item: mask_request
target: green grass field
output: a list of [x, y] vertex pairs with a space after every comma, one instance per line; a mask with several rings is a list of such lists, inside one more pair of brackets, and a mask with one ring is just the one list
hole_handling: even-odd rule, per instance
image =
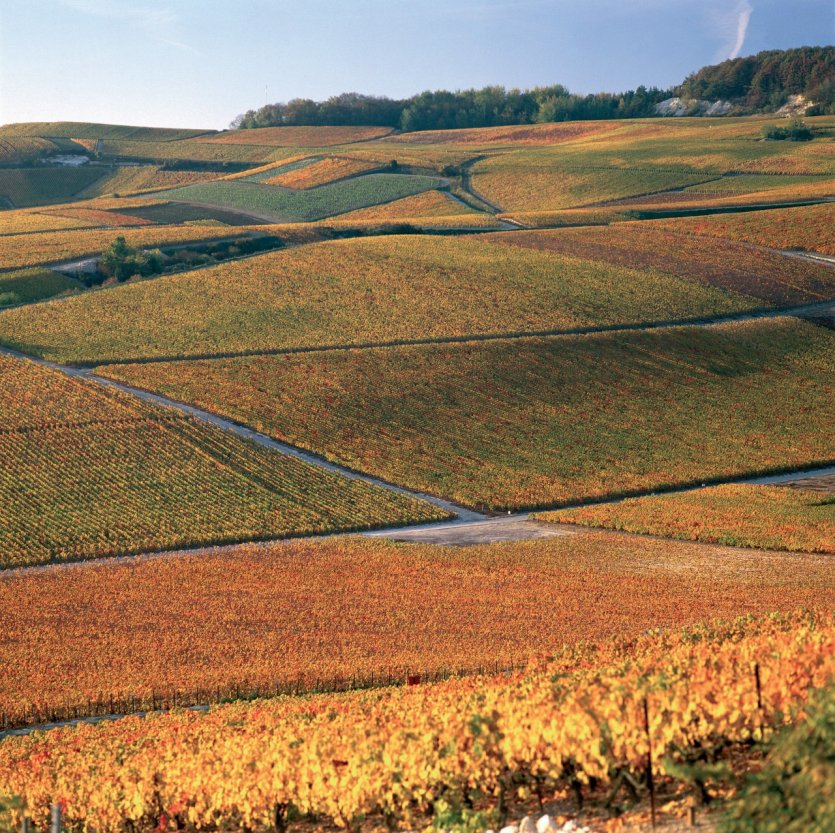
[[190, 401], [356, 468], [472, 505], [501, 509], [544, 506], [833, 460], [831, 432], [823, 416], [835, 408], [831, 376], [835, 333], [790, 318], [707, 327], [612, 334], [280, 356], [113, 366], [102, 372], [138, 386]]
[[0, 315], [0, 341], [23, 351], [56, 360], [89, 363], [172, 356], [193, 356], [490, 334], [560, 330], [731, 313], [762, 305], [757, 301], [656, 271], [643, 271], [544, 251], [526, 250], [473, 237], [404, 235], [328, 242], [267, 254], [220, 266], [119, 287]]
[[215, 543], [360, 528], [444, 517], [444, 513], [427, 504], [339, 476], [262, 447], [173, 411], [147, 405], [132, 397], [23, 361], [0, 356], [3, 383], [0, 399], [0, 568], [56, 561], [75, 560]]

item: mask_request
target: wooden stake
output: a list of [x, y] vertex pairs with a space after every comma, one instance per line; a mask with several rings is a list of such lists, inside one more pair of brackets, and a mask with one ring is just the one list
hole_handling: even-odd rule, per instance
[[62, 813], [60, 805], [54, 802], [51, 806], [51, 833], [61, 833], [62, 829]]
[[649, 722], [648, 701], [647, 697], [644, 696], [643, 705], [645, 729], [647, 736], [648, 745], [647, 762], [647, 783], [650, 797], [651, 817], [651, 825], [654, 830], [656, 827], [656, 800], [652, 767], [652, 748]]

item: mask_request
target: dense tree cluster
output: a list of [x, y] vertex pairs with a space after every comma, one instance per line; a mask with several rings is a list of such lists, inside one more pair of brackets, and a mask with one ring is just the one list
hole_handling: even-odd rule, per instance
[[739, 104], [747, 112], [777, 109], [785, 103], [790, 95], [802, 94], [815, 102], [817, 113], [835, 113], [835, 46], [765, 51], [756, 55], [728, 60], [716, 65], [703, 68], [686, 79], [679, 89], [679, 94], [684, 97], [711, 100], [724, 99]]
[[816, 113], [835, 112], [835, 47], [804, 47], [782, 51], [770, 51], [704, 68], [687, 78], [680, 87], [668, 90], [642, 87], [621, 93], [574, 94], [560, 84], [524, 90], [495, 86], [457, 91], [426, 91], [403, 100], [345, 92], [321, 102], [297, 98], [285, 103], [270, 104], [237, 117], [231, 126], [236, 128], [312, 125], [361, 125], [384, 126], [407, 131], [483, 127], [556, 121], [646, 117], [655, 115], [655, 104], [675, 94], [687, 98], [733, 101], [739, 112], [753, 112], [778, 108], [793, 94], [804, 94], [817, 102]]
[[458, 91], [426, 91], [404, 100], [347, 93], [319, 102], [308, 99], [294, 99], [286, 103], [271, 104], [238, 117], [232, 127], [250, 128], [286, 125], [377, 125], [401, 129], [405, 131], [511, 125], [568, 120], [650, 116], [654, 114], [654, 105], [670, 95], [670, 91], [642, 87], [622, 94], [601, 93], [584, 96], [570, 93], [562, 84], [528, 90], [508, 89], [498, 86]]

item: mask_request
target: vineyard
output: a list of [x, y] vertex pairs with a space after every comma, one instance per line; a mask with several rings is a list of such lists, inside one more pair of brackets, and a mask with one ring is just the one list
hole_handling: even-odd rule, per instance
[[332, 156], [316, 160], [312, 164], [263, 180], [267, 184], [296, 189], [307, 189], [323, 185], [338, 180], [375, 170], [378, 166], [373, 162], [347, 157]]
[[564, 167], [559, 156], [551, 154], [527, 154], [523, 151], [515, 151], [478, 162], [473, 169], [473, 186], [478, 192], [499, 205], [507, 212], [555, 209], [577, 207], [693, 185], [706, 180], [705, 174], [676, 171], [617, 168], [607, 169]]
[[809, 615], [756, 619], [676, 633], [653, 633], [629, 643], [618, 641], [564, 651], [511, 677], [463, 679], [430, 686], [228, 705], [203, 714], [176, 712], [5, 740], [0, 747], [0, 792], [23, 798], [23, 811], [42, 829], [48, 822], [50, 804], [60, 802], [67, 823], [102, 831], [168, 829], [184, 826], [199, 830], [235, 828], [284, 830], [296, 818], [312, 815], [332, 826], [357, 831], [365, 818], [386, 820], [390, 828], [413, 827], [444, 802], [480, 807], [501, 825], [510, 799], [570, 788], [581, 795], [591, 782], [607, 786], [627, 772], [644, 791], [652, 779], [679, 772], [684, 764], [715, 760], [723, 748], [756, 741], [800, 715], [810, 690], [831, 684], [835, 668], [835, 628], [830, 617]]
[[21, 208], [49, 203], [65, 202], [102, 177], [102, 169], [83, 166], [78, 168], [20, 168], [0, 169], [0, 196], [7, 198], [13, 206]]
[[[831, 743], [835, 699], [835, 476], [801, 477], [802, 471], [833, 466], [834, 274], [835, 116], [805, 116], [807, 142], [763, 139], [772, 117], [607, 118], [477, 128], [408, 130], [446, 126], [442, 97], [426, 107], [417, 98], [402, 127], [285, 126], [215, 131], [51, 121], [0, 127], [0, 346], [0, 437], [0, 833], [165, 833], [616, 833], [685, 830], [686, 819], [716, 833], [835, 833], [808, 820], [832, 803]], [[354, 95], [326, 102], [298, 101], [242, 116], [243, 124], [294, 122], [297, 108], [375, 108], [374, 100]], [[144, 12], [132, 21], [162, 49], [156, 28], [197, 36]], [[508, 120], [485, 113], [453, 113], [458, 125]], [[792, 486], [739, 483], [779, 471]]]
[[[377, 206], [352, 211], [338, 216], [335, 220], [407, 221], [412, 218], [462, 217], [467, 216], [480, 217], [484, 216], [444, 192], [433, 190]], [[485, 219], [492, 220], [488, 215]]]
[[119, 166], [114, 168], [112, 173], [104, 177], [85, 190], [84, 197], [91, 197], [116, 193], [125, 194], [174, 188], [218, 178], [218, 174], [211, 172], [169, 170], [157, 165], [138, 165], [134, 166]]
[[203, 141], [215, 144], [234, 144], [297, 148], [319, 148], [365, 141], [387, 135], [392, 131], [386, 128], [378, 127], [326, 126], [322, 127], [313, 126], [311, 127], [275, 127], [223, 132], [213, 136], [206, 137]]
[[54, 231], [46, 231], [36, 235], [28, 234], [7, 235], [2, 238], [2, 264], [4, 269], [12, 269], [101, 254], [114, 240], [117, 235], [124, 236], [128, 244], [134, 247], [152, 247], [235, 236], [240, 230], [206, 226], [171, 226], [169, 227], [127, 228], [116, 231], [101, 228]]
[[55, 145], [46, 139], [35, 137], [9, 137], [0, 130], [0, 163], [5, 164], [27, 162], [55, 151]]
[[444, 181], [436, 177], [378, 173], [372, 173], [364, 176], [323, 185], [313, 190], [296, 191], [244, 180], [226, 180], [188, 186], [162, 192], [162, 196], [171, 200], [215, 205], [222, 207], [267, 214], [282, 222], [300, 222], [316, 220], [356, 209], [387, 202], [443, 186]]
[[77, 281], [60, 273], [45, 269], [35, 268], [6, 272], [0, 272], [0, 308], [39, 301], [64, 293], [78, 291], [82, 288]]
[[[825, 608], [833, 604], [831, 568], [825, 558], [809, 558], [800, 572], [792, 555], [741, 553], [683, 543], [590, 533], [462, 549], [420, 545], [397, 545], [378, 539], [344, 538], [237, 547], [227, 552], [103, 564], [3, 576], [0, 580], [0, 662], [13, 671], [0, 678], [0, 712], [9, 722], [23, 722], [25, 715], [69, 707], [88, 712], [88, 699], [135, 698], [139, 707], [176, 696], [180, 704], [288, 684], [303, 690], [334, 680], [386, 680], [386, 676], [484, 666], [508, 667], [573, 642], [633, 636], [651, 627], [679, 627], [743, 611], [762, 613], [808, 605]], [[58, 649], [53, 638], [56, 627], [68, 637]], [[97, 663], [84, 662], [93, 653]]]
[[[835, 297], [835, 272], [826, 266], [786, 257], [775, 252], [759, 250], [739, 242], [689, 235], [688, 230], [702, 229], [701, 222], [691, 218], [687, 221], [618, 224], [599, 228], [563, 229], [552, 232], [525, 232], [491, 235], [488, 241], [598, 260], [624, 267], [661, 272], [704, 285], [758, 299], [768, 304], [790, 306], [817, 302]], [[793, 226], [807, 240], [819, 227], [804, 221]], [[761, 228], [764, 239], [771, 222], [766, 217], [761, 224], [748, 220], [753, 227]], [[835, 210], [828, 209], [829, 220], [835, 220]], [[819, 230], [823, 236], [825, 222], [822, 217]]]
[[663, 227], [675, 232], [711, 237], [725, 238], [751, 244], [776, 248], [815, 251], [835, 256], [835, 241], [832, 230], [835, 219], [835, 205], [827, 203], [813, 206], [762, 211], [753, 214], [747, 213], [658, 221], [652, 224]]
[[4, 236], [36, 232], [53, 231], [89, 227], [94, 224], [76, 218], [72, 219], [67, 217], [52, 215], [47, 215], [31, 209], [0, 211], [0, 235]]
[[789, 318], [708, 327], [413, 347], [105, 367], [107, 375], [199, 405], [355, 468], [472, 506], [499, 509], [540, 507], [764, 471], [832, 462], [831, 436], [824, 423], [812, 416], [832, 411], [831, 363], [835, 334]]
[[775, 486], [724, 485], [692, 492], [627, 499], [619, 503], [563, 510], [537, 515], [544, 520], [622, 530], [688, 540], [696, 540], [738, 546], [835, 554], [835, 496]]
[[197, 129], [179, 129], [100, 124], [85, 122], [31, 122], [6, 125], [0, 128], [0, 135], [4, 138], [15, 136], [49, 136], [76, 139], [118, 139], [138, 141], [170, 142], [188, 139], [205, 133]]
[[90, 382], [76, 380], [26, 362], [0, 357], [5, 376], [0, 407], [4, 415], [0, 443], [0, 568], [59, 561], [69, 561], [209, 544], [372, 527], [405, 521], [438, 519], [446, 514], [426, 504], [356, 481], [351, 481], [168, 410], [148, 406], [126, 395], [116, 397]]
[[105, 227], [118, 228], [126, 226], [140, 226], [153, 224], [150, 220], [137, 216], [117, 211], [93, 207], [63, 207], [57, 209], [44, 211], [43, 213], [67, 217], [87, 223], [92, 227]]
[[[23, 311], [10, 311], [0, 316], [0, 340], [28, 352], [63, 361], [98, 363], [139, 358], [210, 355], [320, 346], [558, 330], [731, 313], [760, 306], [753, 300], [658, 272], [641, 271], [544, 251], [520, 250], [476, 237], [394, 236], [328, 242], [265, 255], [152, 282], [136, 283]], [[188, 229], [159, 229], [126, 231], [128, 243], [178, 234], [187, 238]], [[222, 230], [196, 229], [205, 237], [223, 234]], [[85, 239], [106, 233], [83, 232]]]

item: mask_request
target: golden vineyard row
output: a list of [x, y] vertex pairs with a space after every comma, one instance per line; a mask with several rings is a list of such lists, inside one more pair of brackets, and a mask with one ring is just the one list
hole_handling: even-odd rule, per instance
[[0, 793], [23, 798], [25, 811], [40, 828], [46, 825], [51, 803], [61, 804], [68, 825], [95, 831], [239, 828], [249, 830], [284, 826], [289, 808], [352, 830], [369, 815], [381, 815], [392, 825], [413, 823], [415, 813], [429, 812], [435, 802], [479, 798], [498, 805], [518, 790], [558, 788], [570, 779], [608, 781], [625, 769], [644, 773], [651, 744], [656, 770], [662, 772], [664, 754], [676, 759], [696, 749], [758, 738], [765, 727], [775, 727], [796, 717], [810, 689], [829, 684], [835, 671], [835, 620], [832, 616], [798, 614], [788, 617], [773, 616], [687, 632], [650, 634], [627, 646], [567, 650], [559, 658], [531, 663], [527, 671], [510, 677], [461, 679], [437, 685], [384, 691], [240, 703], [213, 709], [208, 715], [177, 712], [8, 739], [0, 745]]

